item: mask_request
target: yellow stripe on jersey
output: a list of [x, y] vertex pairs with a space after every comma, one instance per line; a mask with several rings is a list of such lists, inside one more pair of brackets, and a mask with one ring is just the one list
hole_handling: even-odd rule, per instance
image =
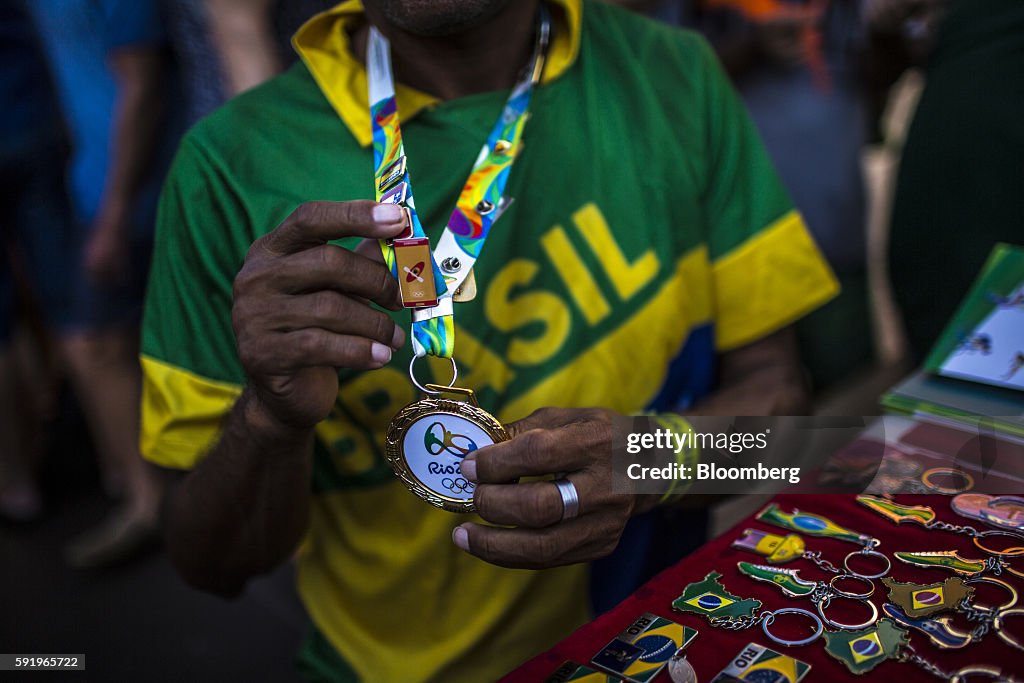
[[[643, 409], [661, 388], [665, 380], [665, 369], [682, 347], [693, 327], [710, 322], [712, 315], [712, 303], [708, 289], [709, 267], [706, 248], [702, 246], [689, 251], [677, 263], [675, 272], [668, 276], [663, 286], [629, 318], [614, 331], [524, 393], [517, 396], [498, 413], [499, 419], [506, 423], [526, 416], [538, 406], [554, 405], [573, 406], [598, 405], [626, 414], [631, 414]], [[622, 362], [623, 358], [642, 358], [644, 362]], [[474, 372], [487, 374], [487, 368], [474, 368]]]
[[142, 355], [143, 387], [142, 393], [140, 447], [143, 457], [157, 465], [178, 469], [191, 469], [205, 454], [218, 437], [223, 419], [242, 391], [241, 386], [209, 379], [148, 356]]
[[810, 235], [799, 213], [791, 211], [751, 237], [712, 264], [716, 308], [715, 319], [716, 346], [721, 351], [727, 351], [755, 341], [787, 325], [835, 296], [839, 290], [838, 283]]

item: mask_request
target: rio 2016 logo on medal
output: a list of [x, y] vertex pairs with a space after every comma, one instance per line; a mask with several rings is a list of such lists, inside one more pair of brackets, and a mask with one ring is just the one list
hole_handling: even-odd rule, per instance
[[473, 392], [465, 389], [425, 385], [438, 392], [466, 395], [468, 402], [436, 397], [428, 397], [407, 406], [398, 413], [388, 426], [385, 447], [388, 462], [396, 474], [411, 491], [434, 506], [453, 512], [469, 513], [475, 511], [473, 500], [475, 485], [462, 475], [461, 464], [465, 457], [479, 448], [510, 439], [507, 432], [495, 418], [477, 406]]

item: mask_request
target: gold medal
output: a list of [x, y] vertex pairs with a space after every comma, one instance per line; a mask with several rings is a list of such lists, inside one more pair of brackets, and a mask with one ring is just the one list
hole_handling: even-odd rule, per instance
[[[385, 452], [391, 467], [407, 488], [430, 504], [451, 512], [469, 513], [475, 511], [473, 500], [476, 485], [462, 477], [461, 462], [469, 453], [492, 444], [509, 440], [509, 435], [497, 419], [479, 407], [473, 390], [452, 386], [426, 384], [421, 387], [428, 396], [403, 408], [387, 426]], [[444, 394], [462, 397], [464, 401], [445, 398]]]

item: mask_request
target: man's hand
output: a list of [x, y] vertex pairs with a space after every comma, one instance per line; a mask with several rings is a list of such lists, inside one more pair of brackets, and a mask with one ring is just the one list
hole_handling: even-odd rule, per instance
[[234, 283], [233, 323], [240, 359], [255, 395], [255, 407], [261, 420], [297, 430], [308, 430], [328, 415], [338, 395], [337, 368], [374, 369], [384, 366], [405, 340], [405, 334], [386, 313], [371, 308], [369, 301], [394, 311], [401, 308], [399, 287], [382, 261], [375, 241], [365, 241], [353, 252], [326, 242], [355, 235], [373, 240], [396, 236], [404, 228], [401, 207], [368, 201], [344, 202], [309, 202], [298, 207], [279, 227], [254, 242]]
[[[463, 476], [478, 484], [474, 498], [479, 515], [490, 522], [515, 528], [500, 528], [471, 523], [462, 524], [453, 531], [453, 541], [460, 548], [490, 563], [512, 568], [543, 568], [588, 561], [605, 556], [614, 549], [629, 518], [653, 506], [658, 497], [612, 494], [612, 412], [604, 409], [572, 409], [544, 408], [507, 427], [512, 440], [483, 448], [467, 457], [461, 465]], [[548, 480], [514, 483], [519, 477], [553, 475], [566, 478], [576, 486], [579, 500], [579, 516], [562, 522], [563, 504], [558, 488]]]

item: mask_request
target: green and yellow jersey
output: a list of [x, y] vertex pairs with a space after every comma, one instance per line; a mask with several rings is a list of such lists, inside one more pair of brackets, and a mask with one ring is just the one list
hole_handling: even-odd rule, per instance
[[[554, 4], [555, 33], [543, 84], [535, 93], [522, 152], [505, 192], [516, 200], [496, 225], [475, 270], [480, 295], [456, 306], [456, 353], [462, 385], [476, 390], [482, 405], [505, 422], [544, 406], [605, 406], [623, 413], [687, 404], [711, 389], [715, 354], [747, 344], [793, 321], [835, 294], [835, 281], [787, 198], [739, 101], [703, 40], [598, 3], [558, 0]], [[219, 426], [245, 383], [231, 327], [232, 282], [252, 241], [275, 227], [303, 201], [371, 199], [373, 167], [365, 69], [350, 53], [347, 30], [362, 17], [357, 0], [313, 18], [294, 38], [304, 63], [234, 100], [195, 127], [183, 141], [162, 197], [143, 333], [143, 454], [162, 467], [189, 469], [217, 442]], [[490, 566], [456, 549], [449, 534], [465, 518], [437, 510], [405, 490], [383, 460], [384, 430], [394, 413], [418, 397], [406, 374], [410, 351], [407, 345], [386, 368], [370, 372], [340, 371], [340, 391], [331, 415], [316, 428], [311, 527], [298, 558], [298, 589], [316, 627], [337, 654], [336, 676], [384, 681], [491, 680], [562, 637], [586, 619], [586, 567], [520, 572]], [[398, 103], [418, 211], [432, 240], [436, 240], [508, 92], [492, 92], [443, 102], [399, 86]], [[447, 362], [435, 367], [437, 379], [447, 379]]]

